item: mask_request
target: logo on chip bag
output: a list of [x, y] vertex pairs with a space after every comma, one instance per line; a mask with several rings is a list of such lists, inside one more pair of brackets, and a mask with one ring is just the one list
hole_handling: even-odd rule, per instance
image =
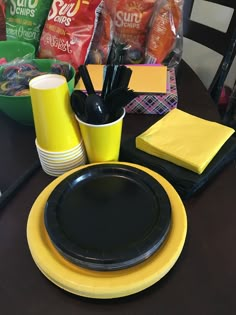
[[62, 0], [57, 0], [53, 2], [51, 9], [49, 12], [48, 19], [49, 21], [52, 20], [61, 24], [65, 24], [63, 25], [68, 26], [70, 25], [72, 20], [71, 18], [75, 16], [79, 10], [80, 6], [80, 1], [78, 1], [75, 3], [66, 3]]
[[18, 15], [28, 17], [26, 16], [34, 17], [35, 15], [35, 9], [36, 9], [38, 4], [38, 0], [27, 0], [22, 1], [16, 0], [18, 1], [10, 0], [10, 13], [12, 16], [16, 14]]
[[132, 13], [128, 12], [118, 11], [116, 14], [115, 25], [118, 27], [124, 27], [135, 28], [139, 29], [141, 20], [142, 20], [142, 14], [140, 13]]

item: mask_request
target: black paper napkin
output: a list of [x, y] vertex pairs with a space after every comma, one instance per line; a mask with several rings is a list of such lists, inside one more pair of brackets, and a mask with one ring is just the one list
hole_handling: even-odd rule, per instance
[[140, 150], [136, 148], [135, 143], [135, 136], [125, 141], [121, 144], [120, 155], [120, 161], [125, 161], [135, 163], [149, 168], [158, 173], [168, 180], [173, 186], [179, 194], [182, 199], [187, 199], [194, 195], [198, 191], [204, 187], [213, 177], [223, 169], [223, 167], [236, 158], [236, 141], [235, 137], [231, 136], [225, 143], [218, 152], [201, 175], [198, 174], [160, 158], [151, 155]]

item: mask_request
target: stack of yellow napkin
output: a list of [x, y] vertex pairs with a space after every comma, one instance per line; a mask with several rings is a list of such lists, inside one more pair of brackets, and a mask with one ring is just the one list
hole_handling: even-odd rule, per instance
[[194, 116], [176, 108], [171, 111], [160, 120], [143, 133], [136, 137], [136, 148], [154, 156], [161, 158], [183, 167], [199, 174], [201, 174], [222, 146], [233, 133], [235, 130], [229, 127]]

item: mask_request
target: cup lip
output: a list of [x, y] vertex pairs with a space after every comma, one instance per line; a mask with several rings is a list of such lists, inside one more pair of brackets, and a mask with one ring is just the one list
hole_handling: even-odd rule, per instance
[[61, 163], [65, 164], [66, 163], [72, 163], [77, 160], [81, 157], [85, 155], [85, 151], [83, 150], [81, 150], [81, 151], [72, 156], [56, 157], [52, 157], [44, 155], [43, 156], [39, 150], [38, 153], [40, 160], [46, 161], [44, 162], [46, 163], [61, 164]]
[[81, 156], [81, 157], [72, 162], [68, 163], [49, 163], [41, 159], [40, 160], [41, 164], [48, 168], [56, 169], [60, 170], [58, 169], [66, 169], [70, 168], [75, 167], [79, 164], [85, 160], [85, 156]]
[[38, 155], [43, 159], [46, 161], [56, 162], [59, 163], [59, 162], [72, 161], [78, 158], [79, 156], [84, 155], [85, 150], [82, 150], [70, 156], [53, 157], [51, 156], [44, 155], [39, 151], [38, 150]]
[[83, 148], [84, 144], [83, 145], [83, 140], [82, 140], [75, 146], [67, 150], [55, 151], [53, 151], [47, 150], [41, 147], [38, 143], [37, 139], [36, 137], [35, 142], [36, 148], [44, 154], [48, 156], [59, 156], [72, 155], [77, 153], [80, 152], [81, 148]]
[[60, 81], [57, 85], [50, 87], [49, 88], [50, 89], [56, 89], [63, 85], [63, 84], [67, 83], [66, 78], [62, 75], [50, 73], [46, 73], [48, 74], [43, 74], [38, 76], [34, 78], [29, 81], [29, 87], [34, 89], [41, 90], [48, 90], [48, 88], [48, 87], [42, 88], [44, 87], [35, 86], [35, 82], [40, 82], [44, 81], [44, 80], [49, 78], [60, 79]]
[[46, 158], [52, 160], [66, 159], [70, 159], [75, 157], [84, 152], [84, 148], [82, 147], [77, 150], [73, 152], [64, 154], [60, 154], [56, 155], [54, 154], [46, 153], [37, 148], [36, 148], [38, 153], [44, 158]]
[[124, 107], [122, 109], [123, 111], [120, 117], [114, 121], [106, 124], [102, 124], [96, 125], [98, 124], [93, 124], [87, 123], [78, 118], [78, 117], [79, 116], [75, 115], [76, 120], [81, 124], [87, 126], [95, 128], [99, 128], [104, 127], [111, 126], [117, 123], [124, 118], [124, 117], [126, 113], [126, 111]]
[[41, 165], [43, 169], [46, 173], [48, 172], [52, 173], [56, 176], [58, 176], [78, 167], [78, 166], [85, 165], [86, 161], [85, 157], [84, 159], [79, 160], [78, 163], [76, 165], [72, 165], [68, 167], [62, 168], [56, 168], [52, 166], [50, 167], [49, 165], [49, 167], [43, 163], [41, 163]]

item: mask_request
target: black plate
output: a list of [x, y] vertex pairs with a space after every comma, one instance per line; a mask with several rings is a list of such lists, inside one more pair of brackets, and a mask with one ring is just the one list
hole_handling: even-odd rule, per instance
[[163, 187], [151, 176], [145, 172], [133, 167], [121, 164], [102, 164], [89, 166], [74, 173], [62, 181], [50, 195], [45, 207], [45, 224], [49, 237], [59, 252], [66, 258], [74, 263], [83, 267], [95, 270], [117, 270], [132, 266], [143, 261], [152, 255], [162, 244], [169, 230], [171, 219], [171, 208], [168, 196]]

